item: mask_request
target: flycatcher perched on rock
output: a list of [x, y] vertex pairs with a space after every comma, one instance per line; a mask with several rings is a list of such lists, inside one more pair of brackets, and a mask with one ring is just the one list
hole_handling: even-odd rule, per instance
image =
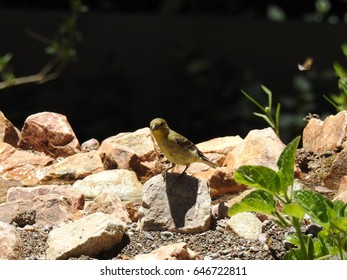
[[208, 165], [214, 168], [218, 167], [218, 165], [210, 160], [189, 140], [185, 137], [170, 129], [165, 120], [161, 118], [156, 118], [151, 121], [150, 126], [151, 131], [162, 152], [167, 159], [172, 163], [172, 166], [165, 170], [165, 172], [172, 168], [176, 165], [184, 165], [186, 166], [182, 174], [186, 171], [190, 164], [196, 162], [200, 162]]

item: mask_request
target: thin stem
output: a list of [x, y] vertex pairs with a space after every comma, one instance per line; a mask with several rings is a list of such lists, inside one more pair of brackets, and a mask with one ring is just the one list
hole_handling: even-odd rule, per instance
[[292, 224], [294, 227], [296, 231], [300, 244], [300, 249], [303, 254], [304, 259], [307, 260], [309, 259], [308, 256], [306, 245], [301, 232], [299, 219], [294, 217], [292, 219]]

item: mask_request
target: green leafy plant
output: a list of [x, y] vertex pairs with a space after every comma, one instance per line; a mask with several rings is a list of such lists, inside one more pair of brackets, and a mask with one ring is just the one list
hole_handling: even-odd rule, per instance
[[[342, 259], [347, 259], [347, 204], [340, 201], [332, 201], [320, 194], [306, 190], [294, 190], [294, 168], [296, 152], [300, 140], [299, 136], [289, 143], [281, 154], [277, 162], [278, 172], [265, 166], [257, 166], [245, 165], [238, 168], [233, 176], [236, 182], [256, 188], [257, 189], [246, 196], [239, 202], [230, 207], [228, 213], [230, 217], [240, 212], [251, 211], [262, 213], [273, 216], [276, 223], [283, 227], [293, 226], [295, 230], [294, 234], [288, 236], [288, 240], [297, 247], [291, 250], [286, 254], [285, 259], [325, 259], [333, 257], [337, 255]], [[323, 229], [318, 234], [316, 238], [302, 233], [300, 228], [305, 214], [309, 215], [314, 223], [319, 224]]]
[[61, 73], [69, 62], [76, 58], [76, 45], [81, 39], [81, 35], [77, 28], [77, 23], [80, 13], [87, 11], [87, 7], [83, 5], [82, 0], [70, 0], [70, 12], [59, 26], [57, 34], [51, 39], [43, 36], [32, 31], [28, 31], [29, 35], [34, 38], [47, 45], [45, 50], [47, 54], [51, 55], [52, 59], [44, 65], [42, 69], [37, 74], [20, 77], [16, 77], [11, 67], [10, 62], [12, 58], [12, 54], [8, 53], [0, 57], [0, 76], [2, 80], [0, 83], [0, 90], [12, 86], [31, 83], [43, 83], [57, 78]]
[[255, 115], [259, 117], [262, 118], [268, 123], [278, 136], [279, 136], [280, 133], [279, 128], [280, 106], [281, 108], [280, 103], [277, 103], [277, 105], [275, 111], [273, 112], [272, 104], [272, 100], [273, 98], [272, 93], [266, 86], [262, 85], [261, 84], [261, 88], [266, 95], [267, 93], [268, 99], [268, 105], [264, 107], [257, 101], [247, 93], [245, 91], [241, 90], [242, 93], [254, 104], [262, 111], [262, 113], [254, 112], [254, 116]]
[[[330, 97], [323, 95], [323, 96], [328, 102], [334, 106], [337, 111], [338, 112], [347, 109], [347, 72], [345, 68], [340, 64], [336, 62], [333, 65], [335, 72], [335, 73], [338, 77], [338, 83], [339, 93], [337, 94], [331, 94]], [[341, 47], [343, 53], [347, 58], [347, 44], [343, 44]]]

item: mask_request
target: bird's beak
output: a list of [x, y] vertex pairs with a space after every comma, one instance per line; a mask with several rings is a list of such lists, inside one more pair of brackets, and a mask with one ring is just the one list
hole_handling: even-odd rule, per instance
[[154, 124], [150, 126], [150, 128], [152, 131], [156, 130], [158, 126]]

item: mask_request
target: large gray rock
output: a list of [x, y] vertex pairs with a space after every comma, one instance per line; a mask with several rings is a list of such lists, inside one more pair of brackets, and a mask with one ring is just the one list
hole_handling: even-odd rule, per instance
[[206, 182], [187, 175], [181, 175], [173, 173], [167, 173], [166, 180], [162, 174], [156, 176], [147, 181], [143, 187], [142, 206], [139, 211], [141, 216], [140, 225], [143, 230], [166, 230], [178, 232], [185, 232], [190, 233], [206, 231], [210, 228], [211, 214], [211, 200], [208, 186]]
[[112, 216], [99, 212], [97, 212], [70, 223], [66, 224], [51, 231], [48, 237], [47, 244], [48, 247], [46, 252], [47, 256], [47, 259], [67, 259], [71, 257], [78, 257], [82, 255], [86, 255], [92, 257], [97, 256], [100, 252], [111, 249], [122, 240], [125, 229], [123, 222]]

